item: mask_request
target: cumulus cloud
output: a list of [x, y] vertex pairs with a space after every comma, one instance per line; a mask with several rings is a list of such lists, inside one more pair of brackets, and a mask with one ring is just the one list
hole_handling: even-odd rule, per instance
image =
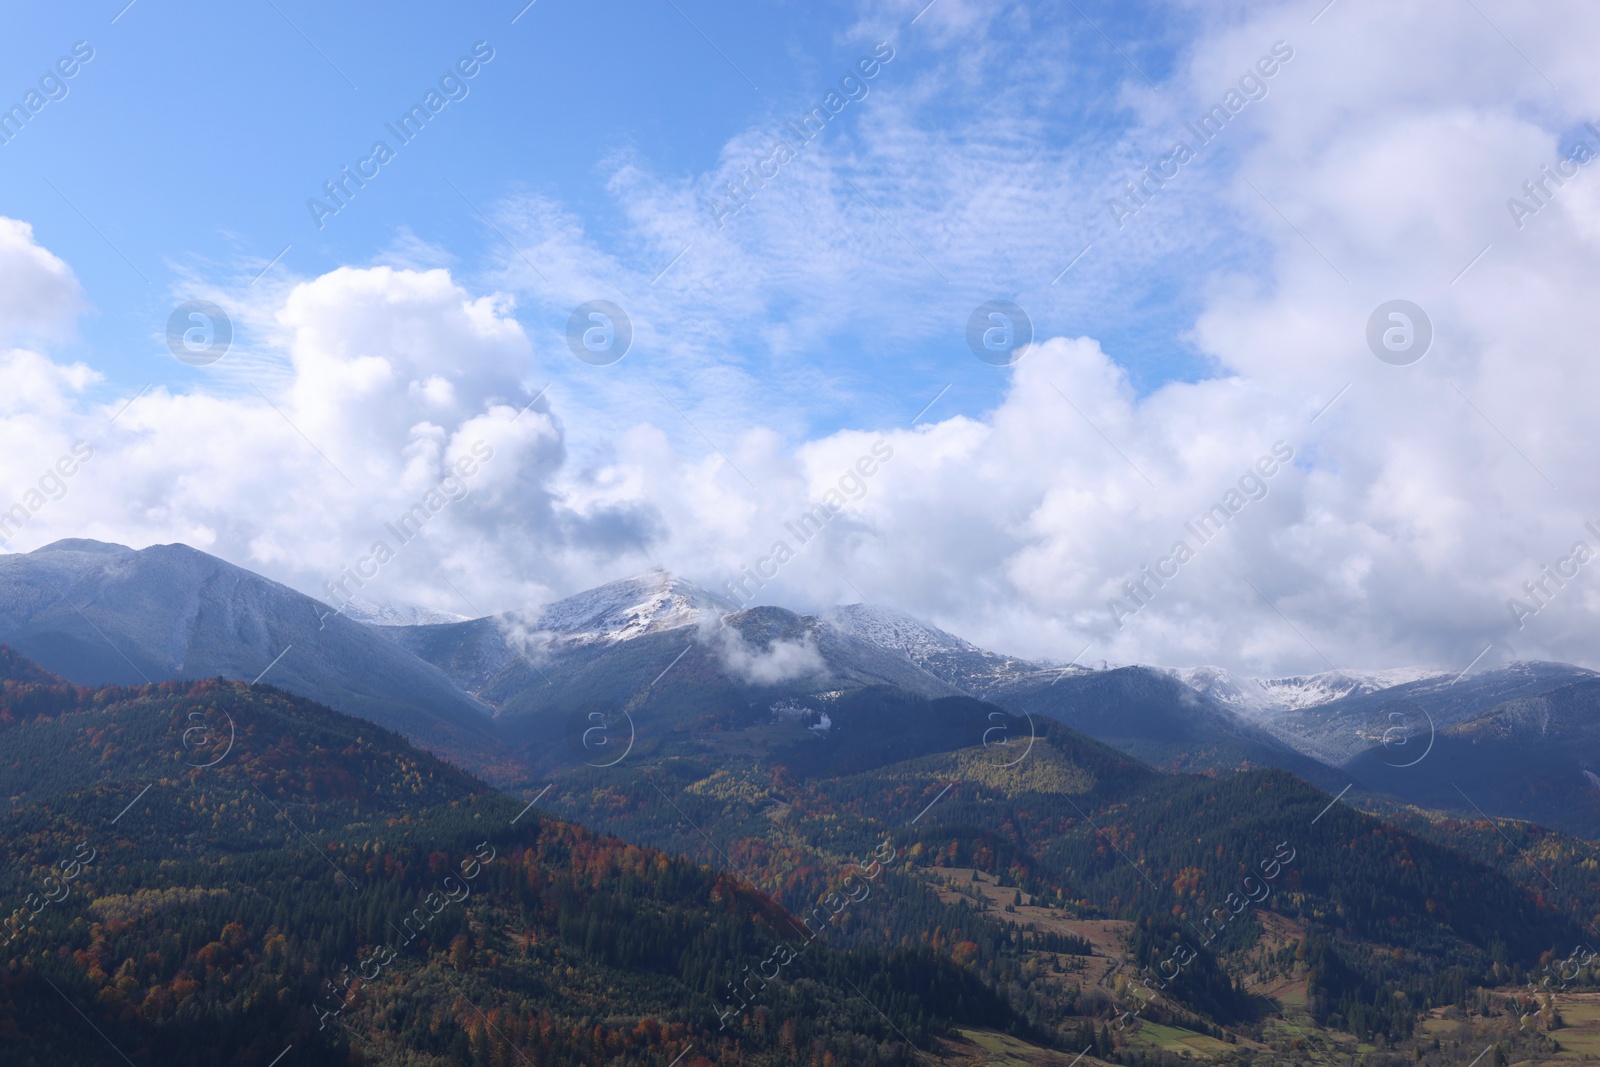
[[[1120, 98], [1135, 118], [1112, 149], [1030, 142], [1027, 161], [965, 119], [980, 112], [991, 129], [1028, 129], [1026, 90], [995, 96], [993, 73], [941, 55], [901, 91], [884, 81], [851, 130], [761, 193], [708, 258], [685, 262], [677, 280], [726, 323], [747, 321], [730, 293], [793, 292], [774, 275], [795, 268], [815, 282], [781, 320], [785, 342], [872, 304], [876, 331], [954, 333], [916, 305], [947, 303], [934, 280], [918, 291], [907, 268], [972, 265], [1023, 300], [1046, 330], [1063, 316], [1096, 322], [1096, 303], [1126, 321], [1144, 317], [1136, 302], [1165, 286], [1194, 301], [1193, 319], [1174, 335], [1211, 366], [1210, 374], [1149, 388], [1127, 373], [1139, 354], [1087, 340], [1051, 342], [1018, 368], [990, 413], [895, 434], [895, 470], [819, 544], [807, 546], [763, 595], [815, 604], [862, 590], [995, 646], [1039, 656], [1227, 663], [1261, 671], [1411, 661], [1463, 666], [1492, 640], [1498, 657], [1550, 656], [1595, 662], [1585, 636], [1600, 595], [1574, 584], [1519, 630], [1506, 602], [1579, 536], [1595, 489], [1584, 422], [1591, 387], [1597, 189], [1592, 166], [1564, 183], [1543, 179], [1600, 101], [1573, 28], [1592, 25], [1595, 13], [1576, 4], [1535, 14], [1430, 3], [1401, 9], [1336, 9], [1312, 26], [1296, 4], [1221, 19], [1196, 10], [1196, 39], [1160, 93], [1133, 84]], [[1105, 205], [1201, 112], [1281, 40], [1296, 50], [1258, 100], [1124, 228], [1113, 225]], [[797, 448], [801, 486], [778, 511], [735, 484], [675, 496], [690, 505], [673, 530], [716, 528], [690, 559], [707, 560], [732, 538], [782, 537], [780, 518], [810, 503], [809, 477], [848, 453], [844, 431]], [[1280, 440], [1296, 457], [1177, 577], [1130, 602], [1124, 585], [1169, 554], [1186, 526]], [[1379, 304], [1399, 296], [1422, 303], [1436, 327], [1431, 354], [1411, 368], [1380, 364], [1365, 345], [1366, 319]], [[670, 187], [631, 169], [627, 177], [655, 232], [675, 217]], [[984, 99], [937, 126], [917, 119], [916, 106], [960, 95], [929, 85], [938, 75]], [[849, 215], [855, 189], [896, 223], [883, 246]], [[1066, 296], [1041, 282], [1084, 245], [1094, 246]], [[1543, 181], [1538, 214], [1517, 224], [1507, 201]], [[1024, 63], [1004, 66], [1013, 87], [1042, 87], [1051, 77]], [[702, 406], [727, 412], [762, 401], [706, 389]], [[1441, 46], [1417, 57], [1408, 45], [1424, 25]], [[1062, 31], [1036, 10], [1044, 39]], [[988, 26], [978, 54], [1006, 30]]]
[[0, 344], [31, 338], [57, 338], [70, 333], [75, 319], [86, 307], [78, 280], [66, 263], [36, 242], [31, 224], [0, 216], [0, 277], [6, 280], [0, 290]]
[[716, 633], [715, 646], [727, 672], [751, 685], [773, 685], [799, 679], [827, 675], [827, 667], [816, 646], [814, 637], [809, 633], [799, 640], [773, 639], [764, 649], [752, 646], [738, 630], [731, 628], [722, 628]]
[[[1140, 64], [1167, 71], [1158, 92], [1123, 66], [1071, 12], [937, 5], [914, 35], [893, 5], [863, 21], [862, 35], [902, 34], [872, 93], [722, 228], [704, 206], [705, 191], [769, 144], [774, 122], [738, 133], [711, 174], [683, 180], [622, 157], [611, 174], [624, 236], [611, 247], [560, 204], [529, 197], [502, 202], [498, 222], [523, 251], [480, 271], [347, 267], [285, 288], [263, 312], [282, 373], [220, 392], [149, 390], [112, 423], [123, 401], [88, 403], [94, 370], [18, 349], [0, 359], [0, 431], [21, 484], [78, 438], [97, 450], [67, 497], [39, 514], [12, 548], [75, 534], [139, 544], [180, 539], [322, 595], [483, 440], [494, 453], [362, 589], [464, 614], [522, 608], [660, 564], [716, 590], [759, 570], [759, 600], [809, 609], [863, 597], [922, 616], [981, 644], [1036, 658], [1220, 664], [1258, 673], [1414, 663], [1462, 667], [1492, 642], [1496, 659], [1549, 657], [1600, 666], [1591, 641], [1600, 589], [1587, 570], [1558, 586], [1542, 577], [1600, 522], [1590, 400], [1600, 383], [1590, 341], [1600, 329], [1600, 163], [1556, 183], [1544, 177], [1600, 112], [1600, 77], [1583, 48], [1600, 15], [1577, 3], [1528, 10], [1427, 1], [1401, 8], [1337, 4], [1312, 25], [1298, 3], [1227, 15], [1189, 4], [1183, 50], [1128, 45]], [[17, 222], [0, 221], [0, 290], [0, 331], [33, 338], [66, 328], [83, 301], [71, 273]], [[1108, 203], [1279, 39], [1296, 55], [1198, 158], [1119, 227]], [[969, 310], [1000, 292], [1029, 308], [1043, 340], [1015, 368], [995, 373], [963, 349]], [[635, 351], [613, 368], [582, 365], [565, 350], [565, 314], [594, 296], [623, 302], [635, 321]], [[1431, 351], [1409, 367], [1380, 363], [1365, 343], [1368, 316], [1395, 297], [1420, 303], [1435, 326]], [[895, 457], [812, 538], [789, 529], [881, 437]], [[730, 667], [767, 681], [818, 668], [815, 648], [727, 649]], [[1078, 75], [1097, 85], [1097, 137], [1066, 136], [1047, 104]], [[865, 368], [893, 361], [904, 396], [878, 389]], [[1538, 612], [1518, 620], [1507, 604], [1539, 581]], [[909, 423], [947, 382], [965, 415], [937, 407]], [[1539, 182], [1534, 213], [1511, 213]]]
[[[570, 543], [579, 554], [589, 518], [563, 506], [556, 483], [564, 460], [563, 432], [547, 400], [533, 398], [531, 347], [505, 296], [468, 294], [444, 272], [340, 269], [291, 288], [277, 311], [288, 384], [249, 381], [246, 390], [181, 392], [161, 387], [92, 405], [80, 395], [95, 375], [80, 365], [62, 366], [31, 352], [13, 352], [0, 362], [1, 432], [19, 442], [12, 456], [39, 454], [34, 464], [16, 463], [22, 474], [75, 440], [87, 441], [96, 453], [64, 500], [32, 520], [12, 548], [30, 547], [63, 536], [89, 536], [139, 545], [180, 540], [327, 597], [331, 585], [343, 599], [372, 582], [398, 599], [419, 582], [432, 605], [469, 614], [495, 578], [506, 600], [543, 596], [552, 573], [533, 564]], [[381, 542], [393, 558], [373, 559]]]

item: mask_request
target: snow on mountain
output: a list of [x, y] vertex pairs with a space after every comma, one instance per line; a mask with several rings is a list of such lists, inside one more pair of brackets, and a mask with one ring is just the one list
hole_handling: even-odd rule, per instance
[[343, 605], [343, 614], [354, 621], [371, 626], [412, 626], [435, 625], [468, 621], [468, 616], [427, 608], [401, 600], [372, 601], [356, 597]]
[[731, 603], [689, 582], [659, 570], [647, 574], [608, 583], [547, 605], [532, 619], [515, 612], [502, 616], [503, 628], [532, 644], [557, 644], [569, 648], [625, 641], [652, 633], [699, 625], [738, 609]]
[[1273, 707], [1280, 709], [1298, 709], [1318, 706], [1348, 696], [1364, 695], [1406, 684], [1449, 676], [1449, 672], [1419, 666], [1373, 670], [1341, 670], [1325, 672], [1314, 675], [1254, 680], [1273, 701]]
[[1428, 668], [1413, 667], [1372, 670], [1337, 670], [1308, 675], [1261, 679], [1236, 676], [1224, 668], [1203, 666], [1192, 668], [1162, 668], [1196, 691], [1244, 713], [1256, 716], [1320, 706], [1346, 697], [1363, 695], [1405, 684], [1443, 676], [1444, 672]]
[[1197, 692], [1242, 712], [1257, 713], [1267, 709], [1267, 695], [1254, 679], [1237, 680], [1226, 668], [1202, 666], [1191, 668], [1161, 668], [1166, 672]]
[[979, 690], [1005, 676], [1040, 670], [1040, 665], [991, 652], [903, 613], [867, 604], [854, 604], [834, 608], [825, 615], [825, 621], [839, 631], [889, 653], [902, 656], [933, 676], [969, 692]]
[[[1538, 697], [1570, 684], [1600, 678], [1595, 672], [1564, 663], [1517, 662], [1459, 677], [1455, 672], [1425, 673], [1420, 680], [1403, 681], [1389, 688], [1357, 690], [1328, 703], [1264, 712], [1263, 724], [1287, 743], [1330, 764], [1342, 764], [1364, 750], [1383, 743], [1395, 725], [1414, 726], [1425, 724], [1429, 729], [1444, 730], [1477, 717], [1508, 701]], [[1389, 672], [1370, 672], [1380, 680]]]
[[828, 615], [827, 620], [844, 632], [862, 638], [879, 647], [899, 652], [916, 661], [943, 653], [973, 653], [984, 656], [992, 655], [972, 644], [902, 613], [863, 603], [835, 607]]
[[483, 618], [382, 626], [384, 635], [445, 673], [463, 691], [498, 708], [516, 695], [522, 683], [547, 684], [554, 661], [585, 662], [633, 639], [713, 621], [736, 608], [694, 584], [660, 571], [611, 582], [531, 610], [515, 610]]

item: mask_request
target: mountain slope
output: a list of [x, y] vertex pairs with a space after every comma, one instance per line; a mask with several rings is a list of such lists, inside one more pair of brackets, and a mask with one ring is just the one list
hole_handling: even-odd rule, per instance
[[513, 616], [508, 622], [525, 624], [529, 640], [557, 643], [565, 647], [624, 641], [647, 634], [712, 623], [719, 616], [735, 610], [733, 604], [693, 584], [660, 570], [602, 585], [548, 605], [530, 621]]
[[640, 608], [637, 583], [617, 583], [621, 596], [584, 596], [546, 610], [537, 629], [524, 628], [512, 616], [439, 626], [387, 628], [385, 635], [437, 667], [456, 684], [495, 708], [496, 724], [533, 780], [554, 766], [607, 760], [609, 753], [585, 751], [585, 739], [595, 740], [595, 714], [614, 727], [626, 720], [629, 737], [641, 730], [659, 740], [698, 731], [726, 716], [739, 721], [765, 720], [777, 706], [818, 709], [837, 692], [884, 685], [916, 696], [952, 696], [961, 691], [905, 659], [812, 617], [769, 606], [717, 614], [706, 607], [710, 602], [690, 585], [669, 579], [651, 589]]
[[[1553, 903], [1529, 886], [1516, 851], [1491, 862], [1352, 810], [1282, 770], [1251, 770], [1220, 779], [1159, 773], [1109, 746], [1041, 718], [1026, 743], [999, 746], [985, 728], [1026, 729], [1026, 721], [948, 697], [928, 705], [892, 698], [865, 710], [838, 703], [839, 716], [867, 710], [854, 741], [785, 717], [726, 729], [668, 749], [635, 753], [619, 768], [577, 770], [558, 779], [543, 803], [612, 832], [741, 869], [793, 908], [826, 891], [829, 866], [861, 856], [887, 837], [912, 860], [912, 871], [895, 873], [880, 906], [840, 930], [853, 943], [890, 937], [951, 945], [1028, 998], [1040, 1016], [1069, 1031], [1128, 1008], [1135, 973], [1150, 974], [1180, 951], [1190, 955], [1148, 1017], [1196, 1033], [1249, 1035], [1255, 1063], [1350, 1063], [1358, 1048], [1317, 1031], [1317, 1057], [1306, 1055], [1307, 1032], [1321, 1026], [1398, 1043], [1410, 1040], [1420, 1010], [1453, 1004], [1476, 984], [1503, 984], [1552, 950], [1565, 951], [1600, 904], [1600, 894], [1580, 872], [1597, 850], [1567, 840], [1570, 895]], [[1050, 980], [1064, 950], [1008, 940], [1008, 931], [1096, 937], [1091, 960], [1071, 965], [1071, 981]], [[1292, 1026], [1281, 1031], [1283, 1059], [1266, 1054], [1276, 1038], [1246, 988], [1285, 989], [1298, 998]], [[927, 724], [936, 724], [940, 750], [886, 762], [876, 741], [895, 731], [922, 744]], [[1495, 827], [1453, 831], [1476, 848], [1500, 840]]]
[[[698, 1049], [698, 1062], [760, 1065], [787, 1062], [796, 1042], [831, 1061], [906, 1064], [941, 1031], [958, 1024], [1025, 1033], [1029, 1028], [974, 973], [923, 949], [837, 951], [803, 936], [801, 922], [732, 876], [543, 817], [378, 727], [270, 688], [212, 680], [87, 690], [14, 669], [17, 688], [0, 693], [0, 712], [16, 712], [11, 696], [51, 700], [43, 715], [0, 717], [0, 795], [13, 798], [0, 822], [0, 1062], [26, 1067], [127, 1062], [193, 1067], [230, 1063], [266, 1066], [292, 1048], [295, 1064], [439, 1067], [517, 1062], [668, 1064]], [[769, 989], [748, 984], [750, 967], [777, 959], [784, 944], [800, 950]], [[734, 983], [742, 983], [750, 1011], [727, 1010]]]
[[[1505, 701], [1548, 691], [1572, 682], [1599, 677], [1595, 672], [1561, 663], [1516, 663], [1465, 677], [1441, 675], [1367, 692], [1359, 692], [1312, 707], [1279, 711], [1260, 718], [1261, 724], [1291, 746], [1326, 762], [1341, 764], [1361, 753], [1388, 745], [1395, 749], [1397, 737], [1425, 734], [1430, 729], [1443, 729], [1483, 713]], [[1398, 750], [1389, 757], [1390, 762], [1403, 763], [1414, 757]]]
[[[813, 617], [770, 606], [737, 611], [714, 594], [660, 571], [612, 583], [531, 612], [426, 625], [364, 626], [280, 585], [179, 544], [136, 551], [92, 541], [62, 541], [27, 555], [0, 557], [0, 638], [75, 685], [207, 677], [265, 680], [401, 732], [500, 784], [538, 788], [556, 768], [604, 764], [635, 745], [669, 745], [704, 732], [765, 722], [777, 713], [822, 717], [846, 695], [886, 687], [912, 699], [971, 696], [1017, 714], [1054, 719], [1162, 767], [1220, 773], [1255, 766], [1279, 766], [1333, 790], [1351, 781], [1336, 765], [1348, 762], [1369, 788], [1432, 806], [1461, 810], [1455, 791], [1441, 793], [1429, 775], [1485, 771], [1456, 736], [1436, 752], [1437, 772], [1396, 778], [1434, 736], [1510, 700], [1532, 698], [1600, 675], [1560, 664], [1519, 664], [1462, 678], [1413, 671], [1337, 672], [1294, 678], [1243, 681], [1217, 669], [1054, 669], [990, 652], [903, 614], [859, 603]], [[1495, 811], [1585, 833], [1599, 833], [1589, 814], [1588, 742], [1565, 733], [1564, 772], [1550, 783], [1495, 793]], [[1437, 762], [1443, 752], [1460, 753], [1458, 763]], [[428, 618], [413, 612], [375, 618]]]
[[[838, 685], [895, 684], [912, 691], [950, 695], [960, 691], [895, 650], [885, 648], [814, 618], [771, 606], [740, 610], [686, 581], [659, 572], [602, 586], [548, 606], [530, 620], [519, 612], [449, 625], [384, 628], [385, 635], [439, 668], [464, 689], [495, 705], [503, 715], [533, 715], [586, 698], [626, 702], [641, 685], [652, 681], [682, 653], [689, 662], [687, 672], [733, 690], [781, 688], [803, 694], [822, 682]], [[794, 649], [789, 666], [763, 662], [775, 647]]]
[[1050, 718], [1153, 764], [1170, 769], [1198, 771], [1229, 771], [1248, 766], [1274, 766], [1287, 769], [1323, 786], [1341, 787], [1346, 778], [1339, 772], [1299, 752], [1233, 710], [1202, 695], [1164, 671], [1140, 666], [1099, 670], [1041, 670], [1005, 678], [985, 688], [978, 695], [1008, 710]]
[[263, 675], [275, 684], [446, 749], [493, 744], [488, 711], [430, 666], [365, 627], [286, 587], [183, 545], [154, 546], [140, 551], [82, 540], [57, 542], [29, 554], [0, 557], [0, 640], [66, 679], [81, 684], [124, 684], [180, 678], [223, 677], [251, 680]]
[[1271, 678], [1240, 678], [1222, 667], [1168, 668], [1167, 671], [1200, 693], [1247, 714], [1257, 716], [1320, 706], [1345, 697], [1366, 695], [1409, 683], [1441, 677], [1442, 672], [1425, 668], [1396, 668], [1376, 670], [1337, 670], [1308, 675]]
[[1277, 765], [1339, 787], [1345, 780], [1226, 706], [1201, 696], [1162, 672], [1137, 667], [1115, 670], [1053, 669], [989, 652], [902, 614], [864, 605], [848, 605], [817, 618], [773, 606], [723, 612], [715, 597], [679, 580], [656, 574], [602, 587], [548, 608], [532, 627], [512, 615], [441, 626], [385, 628], [385, 634], [439, 668], [457, 684], [497, 709], [497, 720], [528, 764], [542, 769], [575, 755], [575, 740], [592, 734], [595, 713], [608, 722], [626, 713], [631, 736], [646, 723], [657, 736], [701, 728], [710, 721], [756, 722], [778, 707], [820, 712], [840, 692], [885, 685], [917, 698], [973, 696], [1014, 712], [1049, 716], [1161, 766], [1227, 771], [1245, 765]]
[[988, 651], [903, 613], [867, 604], [854, 604], [837, 607], [825, 615], [826, 621], [840, 631], [884, 651], [902, 656], [927, 673], [969, 694], [1019, 671], [1038, 670], [1039, 665]]
[[1414, 739], [1415, 753], [1402, 761], [1396, 749], [1380, 747], [1363, 752], [1345, 764], [1348, 771], [1366, 787], [1428, 807], [1475, 815], [1482, 813], [1519, 818], [1592, 839], [1600, 839], [1600, 679], [1586, 679], [1510, 700], [1466, 721], [1438, 728], [1424, 756], [1425, 735]]

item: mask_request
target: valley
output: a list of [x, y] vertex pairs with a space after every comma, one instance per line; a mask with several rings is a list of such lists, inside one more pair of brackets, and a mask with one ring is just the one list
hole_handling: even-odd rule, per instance
[[[294, 628], [311, 607], [270, 588], [219, 629], [208, 589], [232, 598], [252, 580], [170, 551], [147, 561], [75, 543], [44, 554], [39, 581], [69, 581], [94, 629], [81, 633], [27, 582], [4, 597], [20, 647], [0, 653], [0, 762], [7, 952], [0, 966], [0, 1054], [17, 1063], [94, 1062], [125, 1049], [133, 1062], [266, 1064], [288, 1045], [307, 1063], [713, 1063], [1340, 1064], [1571, 1062], [1599, 1044], [1598, 971], [1589, 961], [1542, 1003], [1550, 962], [1600, 935], [1600, 861], [1584, 775], [1595, 683], [1578, 669], [1531, 664], [1451, 682], [1418, 672], [1259, 684], [1250, 703], [1236, 679], [1139, 667], [1059, 668], [992, 654], [911, 619], [859, 605], [817, 617], [768, 606], [738, 611], [668, 575], [641, 576], [516, 619], [325, 621], [330, 647], [285, 654], [266, 679], [230, 677], [230, 667], [275, 646], [324, 639]], [[395, 686], [448, 686], [455, 711], [419, 716], [386, 703]], [[168, 660], [155, 658], [157, 623], [183, 636]], [[1425, 739], [1392, 710], [1403, 705], [1434, 724]], [[163, 677], [130, 683], [107, 656]], [[1338, 729], [1350, 759], [1317, 759]], [[1319, 735], [1292, 726], [1319, 709]], [[103, 650], [77, 655], [92, 632]]]
[[1600, 227], [1597, 2], [1044, 3], [1039, 0], [394, 4], [109, 2], [10, 5], [0, 46], [19, 80], [0, 114], [0, 544], [0, 1067], [1600, 1067], [1600, 468], [1593, 463]]

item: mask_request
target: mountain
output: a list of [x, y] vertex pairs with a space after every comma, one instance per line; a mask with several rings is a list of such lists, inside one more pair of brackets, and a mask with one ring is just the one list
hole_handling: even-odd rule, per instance
[[791, 1064], [797, 1047], [821, 1062], [907, 1065], [957, 1027], [1046, 1041], [977, 971], [925, 946], [830, 947], [832, 922], [791, 914], [736, 876], [550, 818], [408, 744], [400, 735], [272, 688], [211, 679], [124, 687], [78, 688], [6, 658], [0, 715], [0, 873], [0, 1062], [19, 1067], [129, 1063], [416, 1067], [610, 1063]]
[[340, 610], [342, 614], [354, 621], [370, 626], [411, 626], [445, 624], [467, 621], [469, 617], [424, 607], [400, 600], [373, 601], [358, 597], [344, 602]]
[[1441, 672], [1427, 668], [1397, 668], [1377, 670], [1336, 670], [1310, 675], [1260, 679], [1237, 677], [1223, 667], [1167, 668], [1175, 677], [1200, 693], [1249, 715], [1262, 716], [1277, 712], [1317, 707], [1345, 697], [1366, 695], [1409, 683], [1442, 676]]
[[1381, 689], [1356, 692], [1315, 706], [1280, 710], [1259, 716], [1258, 721], [1275, 735], [1302, 752], [1329, 763], [1342, 764], [1368, 750], [1391, 748], [1390, 761], [1399, 764], [1414, 758], [1403, 749], [1406, 739], [1464, 722], [1508, 700], [1549, 691], [1576, 681], [1599, 678], [1596, 672], [1560, 663], [1515, 663], [1505, 667], [1462, 677], [1453, 674], [1428, 677]]
[[[1485, 985], [1513, 997], [1545, 952], [1566, 952], [1600, 906], [1600, 891], [1584, 873], [1600, 848], [1550, 833], [1540, 847], [1544, 863], [1560, 862], [1559, 889], [1547, 889], [1496, 824], [1452, 825], [1438, 839], [1361, 813], [1279, 769], [1254, 769], [1219, 778], [1166, 773], [1050, 720], [1027, 721], [968, 698], [919, 699], [861, 693], [833, 704], [827, 719], [782, 714], [636, 753], [621, 767], [577, 769], [556, 779], [541, 804], [599, 829], [738, 870], [794, 908], [829, 892], [829, 869], [889, 840], [911, 863], [887, 874], [880, 907], [840, 927], [849, 944], [890, 941], [948, 945], [1031, 1005], [1036, 1018], [1098, 1054], [1136, 1065], [1175, 1047], [1212, 1061], [1298, 1064], [1354, 1063], [1376, 1043], [1395, 1049], [1397, 1062], [1467, 1062], [1496, 1039], [1547, 1052], [1540, 1030], [1506, 1031], [1503, 1008], [1468, 1009]], [[1099, 1019], [1136, 1010], [1151, 1024], [1148, 1033], [1098, 1036]], [[1444, 1031], [1427, 1021], [1448, 1010], [1459, 1027], [1439, 1051], [1429, 1043]], [[1159, 973], [1163, 992], [1151, 1000], [1138, 990]]]
[[1044, 669], [1022, 672], [997, 680], [979, 691], [978, 696], [1012, 712], [1049, 718], [1163, 768], [1196, 771], [1230, 771], [1249, 766], [1281, 766], [1323, 786], [1342, 787], [1344, 776], [1300, 752], [1228, 706], [1199, 693], [1164, 670], [1136, 666], [1093, 670]]
[[927, 673], [970, 695], [1020, 671], [1037, 671], [1041, 665], [988, 651], [903, 613], [866, 604], [838, 606], [824, 615], [825, 621], [841, 632], [882, 651], [903, 657]]
[[[383, 628], [384, 635], [437, 668], [463, 690], [494, 709], [496, 724], [532, 780], [554, 766], [608, 759], [611, 752], [594, 752], [597, 720], [633, 739], [640, 729], [658, 738], [703, 729], [707, 723], [729, 716], [738, 721], [764, 720], [778, 707], [819, 709], [842, 692], [883, 685], [916, 696], [956, 696], [962, 690], [925, 670], [896, 649], [886, 649], [816, 617], [767, 606], [739, 610], [691, 583], [659, 573], [609, 584], [553, 604], [530, 617], [516, 613], [446, 625]], [[624, 744], [620, 736], [607, 735], [606, 743]]]
[[1586, 678], [1511, 699], [1467, 720], [1439, 726], [1430, 736], [1415, 737], [1410, 753], [1392, 746], [1368, 749], [1347, 762], [1344, 767], [1367, 788], [1434, 809], [1511, 816], [1592, 839], [1600, 839], [1600, 678]]
[[661, 571], [606, 584], [532, 611], [442, 622], [409, 606], [355, 604], [340, 614], [287, 588], [179, 544], [136, 550], [89, 541], [62, 541], [24, 556], [0, 558], [0, 638], [75, 683], [92, 684], [216, 676], [253, 680], [263, 675], [284, 688], [384, 724], [503, 783], [531, 783], [552, 766], [591, 761], [595, 714], [632, 740], [640, 728], [662, 736], [700, 729], [720, 716], [749, 721], [783, 705], [821, 711], [835, 693], [886, 685], [914, 697], [975, 697], [1015, 711], [1052, 716], [1162, 764], [1224, 770], [1247, 764], [1275, 764], [1316, 776], [1315, 765], [1224, 703], [1201, 696], [1142, 667], [1110, 671], [1049, 668], [989, 651], [900, 613], [857, 603], [814, 617], [771, 606], [739, 610], [713, 593]]
[[717, 617], [736, 610], [730, 602], [691, 583], [659, 570], [644, 575], [612, 582], [550, 604], [529, 621], [515, 613], [506, 617], [506, 626], [518, 629], [522, 637], [536, 646], [548, 645], [562, 649], [617, 643], [650, 634], [712, 624]]
[[808, 683], [897, 684], [912, 690], [952, 694], [959, 690], [921, 669], [897, 649], [885, 648], [818, 619], [770, 606], [742, 610], [685, 580], [658, 572], [614, 582], [554, 603], [533, 615], [517, 612], [450, 625], [384, 628], [389, 637], [438, 667], [460, 685], [508, 715], [533, 714], [574, 699], [574, 691], [590, 696], [606, 691], [601, 699], [624, 700], [684, 654], [688, 672], [736, 688], [763, 688], [795, 681], [807, 692]]
[[1285, 745], [1338, 769], [1365, 792], [1365, 800], [1374, 810], [1397, 813], [1384, 797], [1461, 817], [1481, 818], [1488, 814], [1530, 821], [1600, 841], [1600, 674], [1566, 664], [1523, 662], [1466, 676], [1415, 669], [1374, 672], [1342, 671], [1291, 679], [1237, 679], [1213, 667], [1170, 672], [1190, 687], [1239, 710]]
[[[819, 727], [845, 707], [960, 698], [983, 701], [1006, 713], [1060, 722], [1162, 768], [1223, 774], [1250, 767], [1279, 766], [1333, 791], [1356, 781], [1370, 792], [1465, 813], [1469, 807], [1429, 776], [1469, 775], [1476, 749], [1457, 733], [1430, 749], [1427, 741], [1511, 701], [1534, 698], [1600, 675], [1563, 664], [1521, 664], [1461, 677], [1416, 669], [1329, 672], [1288, 678], [1244, 679], [1217, 668], [1053, 667], [995, 653], [899, 612], [857, 603], [812, 616], [769, 605], [739, 610], [715, 594], [661, 571], [606, 584], [535, 610], [467, 620], [434, 616], [408, 605], [354, 605], [361, 622], [278, 584], [180, 544], [134, 549], [72, 539], [23, 555], [0, 557], [0, 638], [73, 685], [97, 685], [214, 677], [266, 681], [395, 730], [496, 783], [533, 792], [559, 769], [606, 764], [637, 746], [667, 748], [710, 731], [743, 730], [787, 715]], [[1571, 767], [1549, 783], [1491, 791], [1495, 814], [1541, 820], [1577, 833], [1598, 833], [1586, 811], [1593, 767], [1574, 721], [1560, 731], [1559, 765]], [[1424, 753], [1439, 768], [1411, 778], [1396, 775]], [[1550, 740], [1527, 741], [1527, 760]]]
[[64, 540], [25, 554], [0, 556], [0, 641], [68, 680], [83, 685], [126, 684], [184, 678], [222, 677], [251, 680], [262, 677], [281, 687], [373, 721], [445, 750], [494, 744], [489, 711], [436, 670], [370, 629], [287, 587], [183, 545], [161, 545], [139, 550], [87, 540]]
[[824, 713], [841, 692], [887, 686], [913, 698], [975, 697], [1007, 710], [1050, 717], [1161, 765], [1227, 771], [1245, 765], [1278, 765], [1335, 786], [1346, 781], [1222, 703], [1202, 697], [1160, 672], [1138, 667], [1109, 670], [1051, 668], [988, 651], [906, 615], [865, 604], [842, 606], [817, 617], [770, 606], [739, 610], [685, 581], [659, 573], [610, 584], [549, 606], [530, 623], [512, 615], [445, 626], [386, 629], [386, 633], [497, 710], [498, 720], [529, 761], [537, 764], [552, 730], [562, 737], [561, 756], [573, 756], [575, 739], [592, 734], [593, 713], [608, 721], [625, 709], [632, 733], [647, 721], [654, 733], [701, 729], [710, 721], [751, 723], [782, 707]]
[[1468, 818], [1494, 815], [1531, 821], [1593, 839], [1600, 837], [1600, 674], [1563, 663], [1517, 663], [1467, 676], [1416, 670], [1377, 672], [1334, 672], [1302, 678], [1240, 681], [1212, 667], [1171, 672], [1192, 688], [1239, 709], [1286, 746], [1338, 769], [1363, 790], [1374, 810], [1393, 811], [1385, 797]]
[[683, 649], [690, 635], [712, 628], [733, 606], [687, 582], [658, 571], [647, 575], [613, 582], [553, 603], [538, 612], [515, 612], [456, 623], [383, 629], [384, 635], [442, 670], [458, 686], [494, 708], [498, 715], [530, 713], [574, 700], [620, 698], [634, 690], [640, 674], [656, 675]]

